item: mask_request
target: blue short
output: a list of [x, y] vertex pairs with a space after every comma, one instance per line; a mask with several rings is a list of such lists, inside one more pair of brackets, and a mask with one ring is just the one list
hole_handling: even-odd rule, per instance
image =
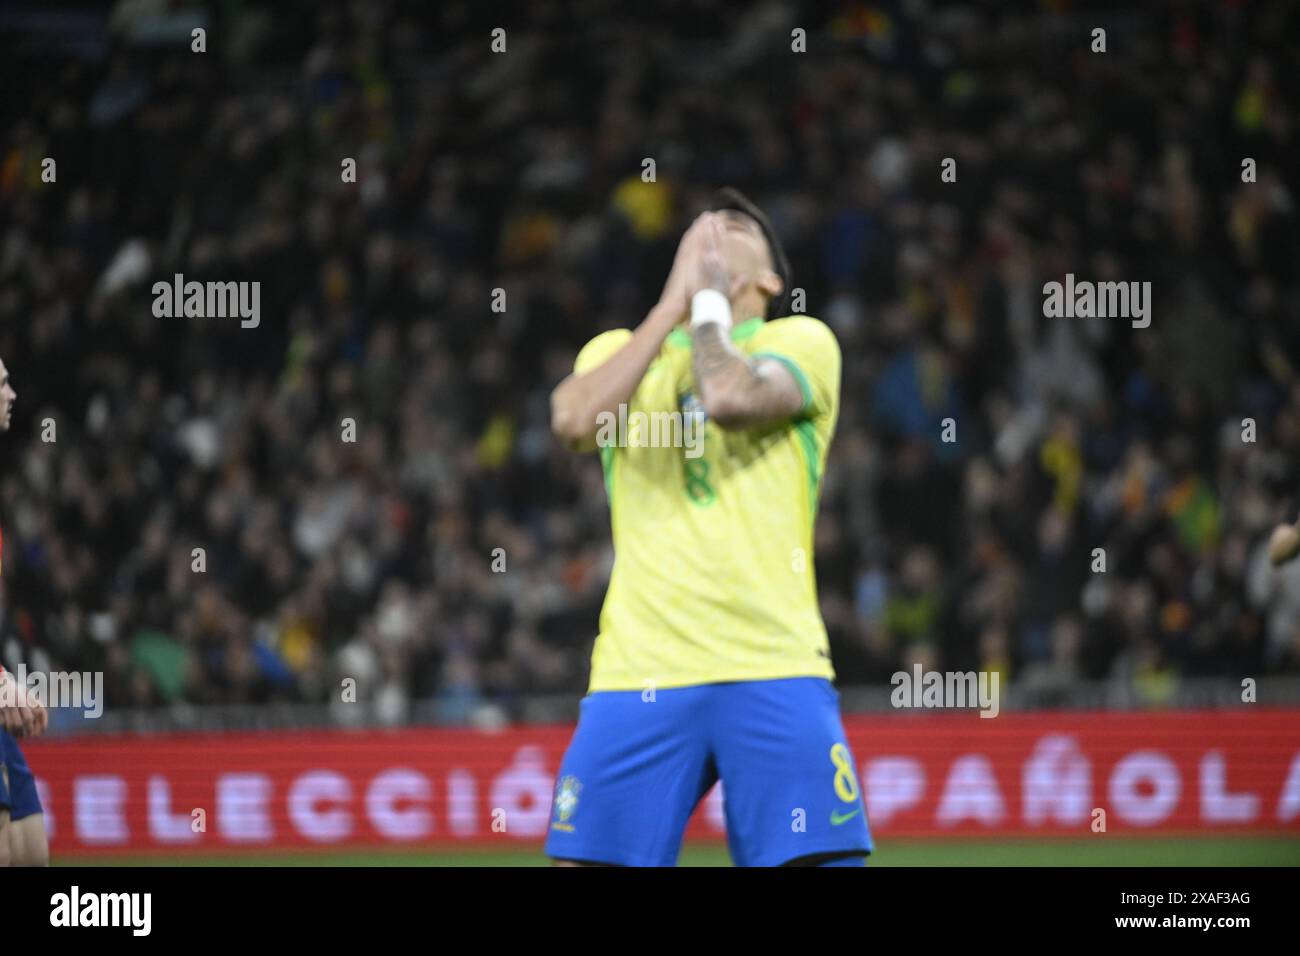
[[37, 791], [35, 779], [15, 739], [6, 731], [0, 730], [0, 765], [5, 770], [0, 775], [0, 810], [9, 810], [11, 820], [17, 821], [43, 812]]
[[545, 851], [551, 858], [633, 866], [674, 866], [686, 826], [698, 803], [721, 778], [729, 850], [736, 866], [776, 866], [814, 855], [871, 853], [872, 844], [855, 764], [839, 717], [839, 695], [828, 680], [811, 677], [692, 686], [650, 691], [608, 691], [592, 693], [582, 700], [580, 720], [558, 775]]

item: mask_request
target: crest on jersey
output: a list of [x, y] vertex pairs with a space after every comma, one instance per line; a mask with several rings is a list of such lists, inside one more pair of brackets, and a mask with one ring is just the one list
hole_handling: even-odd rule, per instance
[[688, 391], [679, 397], [679, 405], [683, 418], [683, 426], [686, 427], [688, 419], [694, 419], [693, 427], [702, 429], [708, 419], [707, 412], [703, 404], [693, 393]]
[[557, 786], [554, 802], [555, 821], [562, 824], [568, 823], [576, 811], [579, 794], [582, 788], [578, 779], [572, 775], [563, 777]]

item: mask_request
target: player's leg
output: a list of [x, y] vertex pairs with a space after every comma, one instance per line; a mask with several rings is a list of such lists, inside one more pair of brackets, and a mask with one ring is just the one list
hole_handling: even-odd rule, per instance
[[840, 717], [838, 694], [828, 681], [816, 677], [720, 684], [711, 719], [713, 749], [723, 786], [729, 848], [737, 866], [822, 865], [861, 865], [872, 846], [855, 760], [848, 746]]
[[7, 845], [10, 853], [10, 866], [47, 866], [49, 861], [48, 842], [44, 824], [43, 811], [37, 791], [35, 778], [16, 741], [11, 738], [6, 743], [5, 769], [7, 776], [7, 785], [9, 816]]
[[9, 833], [10, 825], [8, 809], [0, 804], [0, 868], [5, 868], [11, 866], [11, 855], [9, 843]]
[[545, 851], [554, 861], [629, 866], [672, 866], [676, 862], [685, 828], [696, 805], [716, 780], [703, 728], [701, 687], [660, 690], [648, 697], [637, 691], [596, 692], [583, 699], [579, 723], [559, 771]]
[[11, 821], [9, 827], [9, 842], [11, 854], [11, 865], [18, 867], [45, 867], [49, 865], [49, 848], [43, 813], [35, 813], [18, 820]]
[[0, 729], [0, 867], [8, 867], [11, 861], [9, 838], [11, 798], [8, 786], [8, 775], [6, 765], [9, 733]]

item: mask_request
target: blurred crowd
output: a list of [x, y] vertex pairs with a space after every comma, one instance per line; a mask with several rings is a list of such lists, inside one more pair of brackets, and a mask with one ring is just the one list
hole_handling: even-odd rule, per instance
[[[340, 700], [345, 678], [381, 720], [402, 721], [420, 704], [449, 722], [516, 708], [524, 694], [580, 694], [612, 557], [601, 467], [550, 439], [547, 396], [592, 334], [638, 323], [658, 295], [682, 231], [715, 185], [735, 184], [768, 210], [787, 245], [806, 310], [834, 328], [844, 354], [842, 408], [816, 529], [818, 581], [841, 684], [884, 683], [900, 667], [999, 669], [1004, 679], [1064, 695], [1081, 680], [1125, 680], [1156, 705], [1188, 678], [1300, 673], [1300, 569], [1271, 570], [1262, 552], [1268, 529], [1300, 508], [1300, 240], [1296, 214], [1300, 90], [1285, 38], [1300, 35], [1300, 11], [1285, 3], [1014, 4], [920, 0], [878, 3], [538, 3], [506, 13], [466, 1], [195, 6], [124, 1], [102, 17], [56, 1], [4, 21], [6, 121], [0, 129], [0, 349], [19, 395], [12, 433], [0, 438], [0, 520], [5, 538], [0, 661], [105, 672], [108, 708]], [[1081, 279], [1152, 282], [1152, 322], [1043, 317], [1043, 285], [1070, 272]], [[152, 283], [185, 279], [261, 282], [261, 320], [154, 317]], [[193, 25], [206, 28], [206, 53], [191, 51]], [[791, 52], [792, 29], [806, 30], [807, 52]], [[956, 159], [956, 182], [941, 181], [943, 159]]]

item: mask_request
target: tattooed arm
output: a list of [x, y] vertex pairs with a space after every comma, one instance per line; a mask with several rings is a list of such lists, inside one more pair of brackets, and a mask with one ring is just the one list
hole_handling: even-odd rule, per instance
[[747, 357], [734, 347], [720, 323], [706, 321], [693, 329], [693, 371], [700, 398], [710, 419], [726, 430], [750, 428], [789, 418], [804, 407], [804, 396], [795, 378], [785, 366], [772, 359]]
[[722, 428], [730, 430], [750, 428], [782, 420], [802, 411], [805, 403], [803, 392], [791, 372], [781, 363], [769, 358], [746, 356], [730, 343], [730, 307], [722, 297], [733, 296], [740, 289], [742, 280], [733, 283], [721, 250], [721, 224], [715, 217], [708, 219], [698, 266], [696, 289], [709, 289], [721, 294], [715, 300], [714, 309], [722, 313], [704, 321], [692, 320], [692, 358], [695, 383], [707, 415]]
[[688, 301], [687, 289], [695, 264], [706, 217], [700, 216], [684, 234], [660, 300], [617, 352], [598, 365], [584, 372], [571, 374], [553, 391], [550, 400], [552, 432], [575, 450], [592, 450], [601, 414], [618, 414], [618, 405], [629, 402], [668, 335], [686, 317]]

